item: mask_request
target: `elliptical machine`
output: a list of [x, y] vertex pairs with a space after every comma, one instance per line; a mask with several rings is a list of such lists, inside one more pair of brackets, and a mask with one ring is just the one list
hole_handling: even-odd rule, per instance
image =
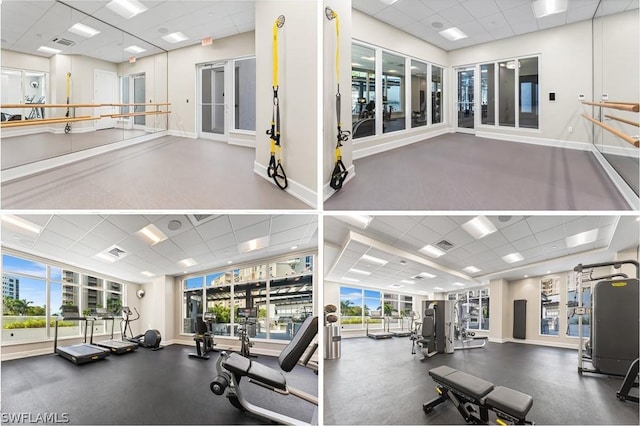
[[196, 344], [197, 353], [189, 353], [187, 356], [202, 359], [209, 359], [208, 352], [215, 351], [214, 347], [216, 344], [214, 341], [213, 328], [213, 324], [216, 320], [216, 314], [211, 312], [206, 312], [203, 317], [201, 314], [196, 317], [196, 335], [193, 337]]
[[[148, 348], [154, 351], [164, 349], [164, 346], [160, 346], [161, 339], [161, 335], [159, 331], [154, 329], [148, 329], [145, 333], [134, 336], [131, 328], [130, 323], [139, 319], [140, 317], [139, 313], [135, 307], [133, 308], [136, 314], [136, 317], [132, 319], [130, 318], [133, 314], [129, 307], [122, 307], [122, 312], [124, 316], [124, 327], [122, 331], [122, 337], [123, 339], [137, 344], [143, 347]], [[128, 330], [131, 337], [127, 337], [127, 328]]]

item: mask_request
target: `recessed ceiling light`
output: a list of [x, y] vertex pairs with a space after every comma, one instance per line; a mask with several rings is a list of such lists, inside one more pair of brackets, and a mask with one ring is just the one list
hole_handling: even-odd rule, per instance
[[549, 270], [545, 273], [549, 274], [552, 272]]
[[389, 287], [394, 288], [399, 288], [403, 287], [403, 286], [393, 283], [395, 284], [390, 284]]
[[167, 239], [168, 237], [158, 228], [154, 224], [150, 224], [145, 227], [139, 230], [138, 233], [146, 238], [151, 241], [151, 245], [154, 245]]
[[57, 54], [61, 52], [61, 50], [56, 49], [48, 47], [49, 46], [41, 46], [36, 50], [45, 53], [53, 54]]
[[361, 280], [349, 278], [347, 277], [343, 277], [342, 279], [343, 281], [354, 282], [358, 282]]
[[110, 10], [126, 19], [129, 19], [147, 10], [146, 6], [140, 2], [136, 0], [113, 0], [105, 6]]
[[226, 262], [228, 263], [226, 264], [231, 264], [232, 262], [232, 260], [230, 260]]
[[137, 54], [138, 54], [143, 52], [147, 50], [135, 45], [132, 45], [122, 50], [130, 53]]
[[294, 250], [298, 248], [298, 247], [299, 246], [295, 245], [291, 247], [290, 246], [290, 250]]
[[414, 284], [417, 282], [410, 280], [402, 280], [399, 282], [403, 283], [408, 284]]
[[269, 234], [266, 236], [262, 237], [243, 242], [238, 245], [238, 249], [240, 253], [244, 253], [261, 249], [269, 246], [270, 238]]
[[518, 252], [514, 252], [509, 254], [502, 257], [503, 260], [508, 263], [512, 263], [524, 260], [523, 256], [519, 253]]
[[436, 275], [425, 272], [422, 272], [417, 275], [423, 278], [435, 278], [436, 276]]
[[441, 291], [444, 289], [440, 287], [434, 287], [434, 290]]
[[598, 240], [598, 234], [599, 230], [597, 228], [591, 230], [582, 232], [571, 236], [566, 237], [565, 241], [568, 248], [576, 247], [577, 246], [594, 242]]
[[532, 3], [533, 11], [537, 18], [540, 18], [554, 14], [563, 12], [567, 10], [568, 0], [537, 0]]
[[476, 273], [481, 271], [480, 269], [474, 266], [469, 266], [462, 269], [469, 273]]
[[86, 25], [79, 23], [77, 23], [68, 29], [68, 31], [81, 36], [88, 38], [92, 37], [100, 33], [100, 31]]
[[464, 286], [465, 284], [458, 282], [454, 282], [453, 285], [460, 286]]
[[349, 272], [362, 275], [370, 275], [371, 273], [367, 271], [357, 269], [353, 268], [351, 268], [350, 270], [349, 268]]
[[528, 278], [528, 275], [524, 275], [524, 278]]
[[387, 5], [391, 5], [398, 1], [399, 0], [379, 0], [383, 3]]
[[380, 265], [384, 265], [388, 263], [388, 261], [372, 256], [365, 254], [363, 256], [362, 254], [361, 260], [362, 260]]
[[164, 40], [170, 43], [176, 43], [184, 41], [189, 39], [187, 36], [180, 32], [174, 32], [161, 37]]
[[184, 259], [178, 262], [181, 265], [186, 268], [197, 265], [197, 262], [192, 258], [186, 258], [188, 259]]
[[451, 41], [455, 41], [468, 37], [466, 34], [456, 27], [452, 27], [445, 30], [439, 32], [440, 35], [445, 38]]
[[429, 292], [423, 290], [419, 290], [418, 292], [424, 294], [429, 294]]
[[12, 215], [2, 215], [1, 217], [2, 221], [6, 222], [25, 230], [38, 234], [41, 232], [42, 228], [38, 225], [35, 224], [20, 217]]
[[465, 231], [475, 238], [480, 239], [485, 236], [497, 231], [494, 225], [484, 216], [478, 216], [473, 219], [463, 224], [462, 227]]
[[446, 254], [444, 251], [438, 248], [431, 245], [427, 245], [420, 249], [419, 250], [419, 251], [432, 257], [436, 258]]
[[148, 271], [142, 271], [141, 274], [147, 277], [151, 277], [155, 275], [154, 274]]

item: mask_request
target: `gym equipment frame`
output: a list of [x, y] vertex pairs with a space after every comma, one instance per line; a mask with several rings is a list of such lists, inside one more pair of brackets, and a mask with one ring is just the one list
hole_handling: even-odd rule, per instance
[[[93, 324], [93, 319], [80, 316], [78, 306], [70, 305], [62, 305], [62, 315], [56, 318], [55, 324], [54, 345], [54, 353], [59, 355], [78, 365], [103, 359], [111, 354], [108, 350], [92, 344], [87, 343], [87, 330], [90, 326], [89, 323]], [[60, 321], [77, 321], [85, 323], [84, 334], [84, 343], [65, 346], [58, 346], [58, 325]], [[93, 338], [93, 327], [91, 324], [91, 341]]]
[[[293, 395], [317, 406], [318, 398], [305, 392], [287, 385], [286, 378], [281, 372], [235, 353], [222, 352], [216, 363], [217, 375], [210, 384], [210, 390], [217, 395], [226, 395], [232, 405], [237, 408], [248, 412], [262, 419], [282, 424], [306, 424], [300, 420], [251, 403], [245, 399], [240, 386], [241, 379], [246, 376], [249, 382], [283, 395]], [[281, 369], [286, 372], [290, 372], [298, 363], [308, 349], [318, 332], [318, 316], [306, 318], [291, 341], [283, 350], [279, 356], [278, 361]]]
[[531, 396], [515, 390], [501, 386], [494, 387], [492, 383], [480, 378], [446, 366], [441, 366], [430, 370], [429, 374], [437, 385], [436, 390], [439, 396], [423, 405], [423, 410], [427, 415], [437, 406], [449, 400], [452, 402], [467, 423], [478, 424], [489, 424], [489, 410], [493, 411], [497, 417], [497, 423], [504, 425], [506, 421], [513, 424], [535, 424], [525, 419], [534, 401]]
[[617, 398], [622, 401], [630, 401], [638, 403], [640, 398], [636, 395], [631, 395], [630, 392], [632, 388], [639, 388], [638, 378], [639, 380], [639, 364], [640, 360], [637, 358], [632, 364], [629, 369], [626, 375], [620, 388], [616, 393]]

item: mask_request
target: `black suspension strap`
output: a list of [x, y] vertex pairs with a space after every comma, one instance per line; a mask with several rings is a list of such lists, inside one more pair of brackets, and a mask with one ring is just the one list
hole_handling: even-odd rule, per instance
[[325, 14], [328, 20], [335, 20], [336, 36], [336, 52], [335, 63], [337, 83], [336, 104], [337, 132], [337, 141], [335, 151], [335, 163], [330, 182], [330, 187], [336, 191], [340, 190], [347, 176], [348, 172], [342, 160], [341, 148], [344, 142], [348, 141], [351, 131], [342, 130], [341, 115], [340, 73], [340, 40], [339, 19], [338, 14], [329, 7], [325, 7]]
[[280, 114], [278, 92], [279, 87], [278, 78], [278, 29], [284, 25], [285, 17], [281, 14], [275, 21], [273, 27], [273, 82], [272, 86], [273, 92], [273, 105], [271, 125], [270, 129], [265, 132], [270, 136], [270, 157], [269, 164], [267, 169], [268, 177], [273, 178], [277, 186], [284, 190], [288, 185], [287, 177], [282, 165], [281, 147]]

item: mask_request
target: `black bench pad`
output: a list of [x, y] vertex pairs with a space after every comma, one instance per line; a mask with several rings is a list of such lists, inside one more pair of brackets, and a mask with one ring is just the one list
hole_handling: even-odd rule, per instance
[[236, 353], [231, 353], [225, 361], [223, 361], [223, 367], [229, 371], [240, 376], [245, 376], [278, 389], [282, 390], [286, 390], [286, 378], [278, 371], [259, 363], [255, 363], [248, 359]]
[[493, 408], [520, 419], [524, 419], [531, 408], [533, 403], [533, 398], [528, 395], [512, 389], [501, 386], [498, 386], [486, 396], [485, 403], [488, 407]]
[[480, 378], [471, 375], [446, 366], [441, 366], [429, 371], [429, 374], [437, 381], [477, 400], [483, 398], [492, 391], [494, 387], [493, 384]]

